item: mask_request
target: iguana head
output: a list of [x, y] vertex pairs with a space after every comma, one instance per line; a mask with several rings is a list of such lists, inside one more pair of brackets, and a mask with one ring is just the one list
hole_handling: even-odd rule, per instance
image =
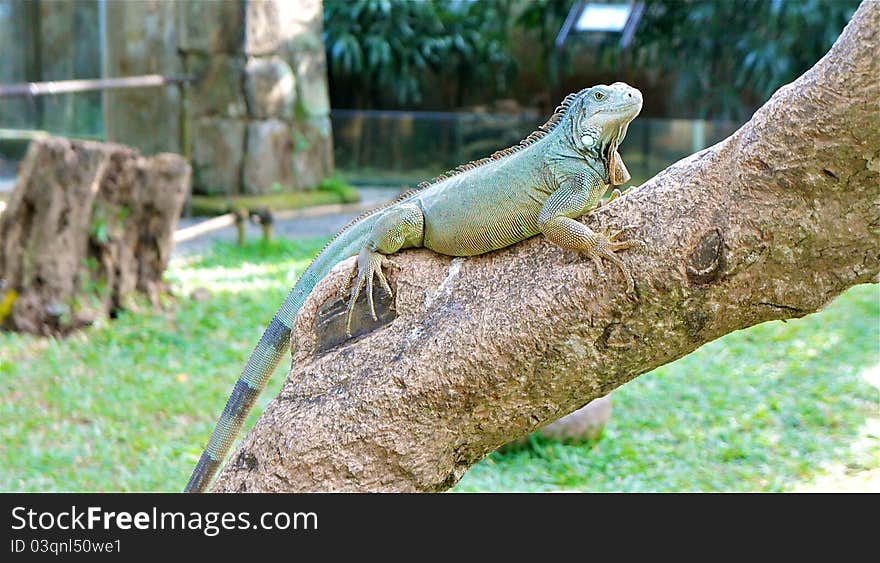
[[626, 134], [628, 125], [640, 112], [643, 100], [640, 91], [622, 82], [617, 82], [611, 85], [598, 85], [582, 90], [570, 101], [567, 113], [567, 140], [575, 150], [586, 158], [600, 161], [605, 167], [605, 181], [612, 185], [621, 185], [631, 178], [617, 149]]

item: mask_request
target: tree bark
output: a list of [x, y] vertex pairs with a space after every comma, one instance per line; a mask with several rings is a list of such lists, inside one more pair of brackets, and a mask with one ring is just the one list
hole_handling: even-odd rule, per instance
[[454, 485], [468, 468], [501, 445], [554, 420], [646, 372], [681, 357], [719, 336], [766, 321], [798, 317], [814, 312], [850, 286], [876, 280], [880, 266], [880, 84], [878, 67], [880, 2], [864, 2], [829, 53], [797, 81], [780, 89], [745, 125], [727, 139], [673, 165], [636, 190], [582, 219], [595, 230], [635, 224], [648, 249], [623, 252], [620, 256], [635, 272], [638, 301], [626, 299], [624, 278], [609, 263], [603, 275], [586, 259], [569, 255], [541, 237], [486, 255], [464, 259], [441, 256], [426, 250], [407, 251], [394, 258], [402, 266], [394, 276], [396, 317], [380, 328], [325, 350], [315, 334], [316, 320], [326, 313], [353, 262], [347, 260], [318, 286], [299, 316], [293, 335], [294, 363], [282, 390], [234, 454], [215, 485], [214, 491], [442, 491]]
[[62, 334], [110, 316], [114, 311], [128, 307], [134, 294], [145, 293], [155, 305], [165, 286], [162, 277], [173, 247], [173, 234], [190, 183], [190, 167], [182, 157], [168, 153], [144, 158], [136, 150], [120, 145], [48, 137], [31, 142], [7, 208], [0, 217], [0, 327], [41, 334]]

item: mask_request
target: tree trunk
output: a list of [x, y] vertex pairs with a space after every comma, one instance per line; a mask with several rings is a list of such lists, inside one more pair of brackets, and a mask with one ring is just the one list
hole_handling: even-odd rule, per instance
[[725, 141], [674, 164], [641, 187], [583, 219], [595, 230], [633, 225], [648, 247], [619, 255], [635, 272], [638, 301], [626, 299], [622, 275], [608, 264], [603, 275], [586, 259], [571, 256], [540, 237], [484, 256], [453, 259], [424, 250], [408, 251], [395, 258], [402, 268], [394, 277], [397, 316], [379, 329], [329, 349], [322, 348], [314, 328], [353, 263], [348, 260], [319, 284], [298, 318], [293, 337], [294, 362], [283, 389], [235, 453], [213, 489], [217, 491], [441, 491], [454, 485], [468, 468], [502, 444], [553, 421], [645, 372], [674, 360], [727, 333], [770, 320], [800, 317], [820, 308], [850, 286], [875, 280], [880, 268], [880, 130], [878, 69], [880, 2], [864, 2], [827, 56], [797, 81], [779, 90], [744, 126]]
[[145, 293], [155, 305], [164, 288], [162, 276], [170, 257], [174, 231], [190, 182], [190, 167], [183, 158], [169, 153], [145, 158], [136, 151], [120, 145], [79, 141], [51, 137], [31, 142], [7, 209], [0, 217], [0, 322], [5, 328], [41, 334], [62, 334], [93, 322], [125, 307], [136, 292]]

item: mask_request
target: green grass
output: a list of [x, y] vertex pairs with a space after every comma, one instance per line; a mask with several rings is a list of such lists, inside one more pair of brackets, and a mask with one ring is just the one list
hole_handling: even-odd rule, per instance
[[[467, 474], [455, 490], [600, 490], [629, 491], [722, 490], [770, 491], [825, 487], [830, 478], [848, 480], [880, 472], [880, 419], [877, 390], [865, 377], [880, 378], [880, 287], [862, 286], [851, 289], [820, 313], [796, 321], [769, 323], [729, 335], [614, 392], [614, 413], [602, 439], [591, 445], [562, 445], [535, 438], [526, 449], [487, 457]], [[166, 310], [123, 314], [116, 320], [60, 340], [0, 332], [0, 490], [54, 491], [131, 490], [181, 490], [247, 356], [295, 278], [324, 241], [278, 242], [219, 246], [203, 257], [174, 262], [168, 274], [178, 300]], [[257, 405], [251, 424], [279, 388], [284, 372], [280, 369]], [[209, 289], [213, 296], [199, 303], [188, 297], [197, 286]]]
[[602, 438], [593, 444], [565, 445], [532, 436], [529, 446], [517, 452], [494, 453], [471, 469], [456, 488], [460, 491], [542, 491], [562, 489], [588, 491], [781, 491], [795, 489], [847, 488], [846, 480], [869, 481], [876, 491], [880, 478], [880, 287], [865, 285], [851, 288], [821, 312], [791, 322], [770, 322], [724, 336], [683, 358], [644, 375], [613, 392], [613, 413]]
[[[166, 312], [125, 313], [111, 323], [85, 330], [60, 341], [0, 331], [0, 490], [53, 491], [138, 490], [182, 490], [244, 362], [293, 281], [324, 243], [323, 239], [300, 242], [278, 241], [243, 246], [217, 245], [211, 254], [187, 262], [175, 261], [167, 273], [179, 301]], [[251, 424], [278, 389], [283, 377], [280, 369], [252, 415]], [[188, 297], [196, 287], [210, 288], [212, 298], [198, 303]]]

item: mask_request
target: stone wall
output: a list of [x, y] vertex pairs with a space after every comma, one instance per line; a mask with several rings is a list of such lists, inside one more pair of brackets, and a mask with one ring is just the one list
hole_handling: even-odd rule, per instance
[[208, 194], [257, 194], [314, 187], [334, 170], [324, 47], [321, 39], [323, 6], [320, 0], [179, 0], [142, 0], [138, 2], [107, 2], [108, 76], [127, 76], [135, 74], [188, 74], [197, 79], [189, 87], [118, 91], [108, 95], [105, 111], [107, 139], [138, 147], [147, 152], [169, 151], [183, 153], [193, 161], [193, 190]]
[[257, 194], [314, 187], [333, 171], [325, 56], [320, 36], [322, 29], [322, 4], [320, 0], [227, 0], [216, 2], [188, 0], [178, 3], [179, 51], [185, 72], [197, 79], [187, 90], [186, 123], [196, 192], [217, 194]]
[[[153, 74], [170, 76], [182, 74], [182, 67], [177, 51], [176, 14], [175, 3], [162, 0], [139, 0], [135, 2], [106, 2], [106, 45], [104, 74], [109, 77], [120, 77]], [[147, 154], [162, 152], [182, 153], [180, 124], [181, 122], [182, 98], [180, 87], [109, 90], [104, 92], [104, 130], [106, 139], [135, 147]]]
[[[104, 91], [102, 116], [99, 110], [100, 93], [3, 100], [0, 106], [0, 128], [45, 128], [56, 134], [75, 136], [100, 134], [102, 117], [104, 137], [151, 154], [161, 152], [182, 153], [192, 161], [194, 191], [211, 194], [257, 194], [314, 187], [334, 171], [325, 56], [321, 38], [323, 7], [321, 0], [139, 0], [135, 2], [84, 0], [0, 0], [0, 83], [159, 74], [167, 76], [192, 75], [196, 80], [187, 86]], [[104, 51], [99, 31], [100, 6], [104, 5]]]

